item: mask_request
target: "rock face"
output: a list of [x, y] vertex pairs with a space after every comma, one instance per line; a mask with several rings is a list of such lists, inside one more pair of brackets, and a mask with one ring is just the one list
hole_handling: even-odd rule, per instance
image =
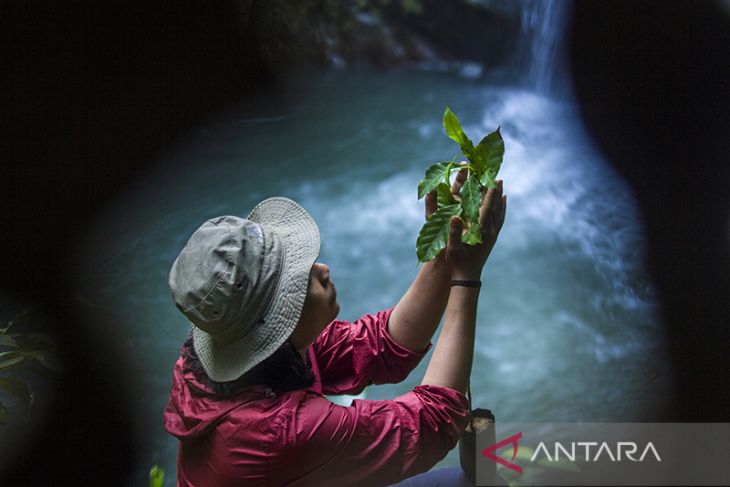
[[519, 14], [513, 3], [457, 0], [446, 2], [435, 0], [410, 0], [371, 2], [313, 0], [300, 2], [277, 0], [262, 2], [251, 0], [239, 0], [237, 6], [238, 27], [250, 58], [260, 59], [263, 63], [277, 65], [275, 70], [294, 64], [311, 64], [338, 67], [350, 66], [376, 68], [385, 68], [408, 63], [459, 60], [476, 62], [488, 66], [494, 66], [503, 63], [515, 47], [520, 27]]
[[454, 1], [424, 0], [420, 3], [422, 7], [421, 13], [409, 12], [390, 3], [385, 18], [405, 31], [423, 38], [447, 59], [467, 60], [490, 66], [498, 65], [507, 61], [511, 52], [515, 48], [520, 29], [519, 11], [507, 8], [496, 2], [487, 2], [477, 3], [462, 1]]

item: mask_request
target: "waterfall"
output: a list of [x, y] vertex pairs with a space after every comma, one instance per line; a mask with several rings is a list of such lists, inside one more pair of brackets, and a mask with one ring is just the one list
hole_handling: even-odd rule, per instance
[[565, 75], [566, 66], [564, 48], [564, 35], [569, 20], [570, 0], [522, 0], [520, 9], [521, 21], [521, 35], [515, 59], [517, 72], [522, 84], [540, 93], [559, 96], [565, 95], [568, 89], [567, 77]]

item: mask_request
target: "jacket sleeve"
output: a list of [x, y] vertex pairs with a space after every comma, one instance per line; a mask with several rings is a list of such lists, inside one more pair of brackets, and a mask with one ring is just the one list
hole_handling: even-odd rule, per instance
[[393, 400], [354, 400], [349, 407], [339, 406], [321, 396], [311, 393], [295, 406], [284, 423], [270, 463], [270, 478], [272, 485], [358, 485], [375, 486], [388, 485], [428, 470], [454, 448], [468, 421], [468, 403], [465, 395], [451, 388], [421, 385]]
[[367, 314], [352, 323], [337, 320], [332, 322], [318, 337], [312, 345], [320, 372], [324, 394], [358, 394], [367, 386], [371, 384], [398, 383], [406, 378], [432, 346], [430, 342], [424, 351], [414, 351], [402, 346], [395, 341], [387, 330], [388, 321], [394, 308], [371, 315]]

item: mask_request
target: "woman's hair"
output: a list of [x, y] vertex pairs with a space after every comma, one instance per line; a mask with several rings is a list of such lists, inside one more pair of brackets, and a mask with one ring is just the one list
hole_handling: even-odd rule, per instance
[[256, 384], [263, 384], [268, 386], [274, 393], [279, 394], [293, 390], [309, 387], [313, 384], [314, 378], [308, 352], [304, 359], [289, 340], [271, 355], [236, 380], [225, 382], [217, 382], [210, 379], [207, 375], [194, 349], [192, 336], [192, 332], [183, 345], [181, 351], [185, 367], [191, 369], [199, 381], [211, 387], [217, 396], [225, 398], [234, 396], [248, 386]]

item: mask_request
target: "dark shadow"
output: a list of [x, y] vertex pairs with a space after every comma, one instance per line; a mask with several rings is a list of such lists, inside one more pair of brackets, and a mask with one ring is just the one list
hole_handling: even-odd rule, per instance
[[730, 291], [730, 169], [728, 77], [730, 34], [730, 10], [721, 7], [722, 2], [650, 1], [620, 1], [604, 2], [583, 1], [575, 3], [569, 41], [575, 87], [582, 114], [600, 149], [629, 183], [638, 199], [648, 235], [648, 266], [658, 290], [671, 351], [672, 364], [678, 398], [671, 421], [730, 421], [730, 308], [727, 302]]
[[[265, 58], [255, 37], [268, 33], [264, 21], [250, 29], [239, 7], [247, 2], [218, 2], [214, 7], [204, 2], [16, 2], [3, 2], [0, 11], [3, 55], [1, 101], [3, 129], [0, 253], [3, 257], [0, 285], [48, 317], [48, 331], [56, 337], [66, 369], [53, 411], [39, 436], [13, 466], [1, 465], [0, 485], [126, 485], [126, 476], [136, 468], [133, 412], [121, 384], [129, 380], [115, 344], [94, 342], [85, 330], [105, 327], [104, 322], [83, 323], [69, 282], [75, 271], [66, 264], [75, 241], [83, 235], [95, 212], [150, 166], [167, 145], [223, 108], [241, 100], [242, 94], [255, 97], [256, 93], [276, 87], [278, 67], [270, 58]], [[265, 7], [261, 1], [250, 8]]]

